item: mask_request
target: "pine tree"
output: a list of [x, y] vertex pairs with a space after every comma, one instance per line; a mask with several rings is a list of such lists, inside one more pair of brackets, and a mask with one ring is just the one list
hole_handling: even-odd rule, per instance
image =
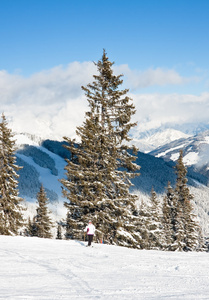
[[35, 227], [34, 232], [36, 233], [33, 235], [43, 238], [52, 238], [51, 229], [51, 228], [53, 224], [49, 215], [48, 209], [47, 207], [48, 201], [43, 185], [41, 185], [40, 190], [37, 194], [37, 199], [38, 205], [37, 210], [36, 208], [37, 213], [34, 219]]
[[20, 168], [15, 164], [16, 160], [15, 153], [16, 150], [15, 145], [14, 135], [11, 129], [8, 128], [8, 124], [5, 117], [2, 113], [2, 120], [0, 124], [0, 234], [5, 235], [16, 235], [23, 224], [23, 216], [22, 214], [23, 208], [20, 203], [24, 200], [18, 196], [18, 174], [16, 173]]
[[177, 203], [177, 199], [174, 191], [172, 187], [171, 186], [170, 182], [168, 182], [167, 190], [166, 194], [163, 199], [163, 203], [162, 212], [163, 213], [162, 220], [164, 235], [164, 241], [163, 248], [166, 250], [172, 250], [173, 246], [174, 241], [175, 243], [176, 229], [176, 216], [177, 212], [176, 209]]
[[137, 209], [135, 212], [135, 216], [136, 216], [134, 224], [136, 232], [138, 232], [139, 236], [138, 240], [139, 246], [140, 249], [144, 249], [148, 250], [151, 248], [150, 239], [150, 232], [149, 230], [151, 222], [151, 216], [150, 211], [148, 207], [149, 206], [145, 204], [143, 200], [142, 200], [138, 211]]
[[193, 212], [193, 208], [191, 202], [193, 196], [190, 192], [187, 186], [187, 177], [186, 179], [187, 172], [186, 168], [183, 162], [183, 151], [181, 150], [176, 166], [175, 166], [177, 177], [175, 192], [177, 197], [176, 218], [176, 239], [175, 244], [176, 250], [184, 251], [193, 250], [197, 249], [198, 245], [198, 233], [199, 229], [197, 224], [195, 220], [196, 217]]
[[122, 245], [132, 245], [136, 242], [133, 237], [132, 211], [134, 208], [136, 196], [130, 193], [131, 179], [135, 176], [139, 168], [134, 162], [136, 158], [135, 156], [136, 148], [127, 145], [130, 140], [128, 134], [130, 129], [137, 124], [131, 122], [131, 118], [135, 111], [132, 101], [127, 95], [128, 90], [119, 90], [118, 86], [122, 84], [121, 75], [115, 76], [112, 69], [113, 63], [109, 61], [105, 51], [103, 51], [102, 59], [95, 63], [98, 71], [98, 75], [94, 75], [94, 81], [86, 87], [82, 87], [89, 103], [90, 110], [86, 113], [86, 117], [82, 126], [78, 127], [76, 132], [80, 140], [80, 144], [76, 145], [74, 140], [64, 137], [68, 144], [66, 147], [71, 153], [71, 159], [67, 161], [66, 171], [67, 179], [60, 180], [64, 186], [63, 195], [69, 200], [64, 203], [68, 210], [67, 217], [67, 229], [66, 234], [67, 238], [81, 238], [83, 229], [90, 218], [96, 226], [98, 239], [104, 238], [105, 242]]
[[35, 218], [34, 216], [32, 222], [30, 216], [28, 219], [28, 223], [25, 229], [24, 235], [25, 234], [27, 236], [37, 236], [37, 229], [35, 219]]
[[150, 211], [151, 215], [150, 224], [148, 228], [149, 230], [150, 249], [155, 249], [157, 250], [162, 248], [163, 242], [163, 236], [162, 232], [163, 232], [162, 228], [161, 219], [161, 205], [156, 193], [154, 190], [154, 188], [152, 188], [151, 193], [151, 198], [150, 196], [151, 204]]

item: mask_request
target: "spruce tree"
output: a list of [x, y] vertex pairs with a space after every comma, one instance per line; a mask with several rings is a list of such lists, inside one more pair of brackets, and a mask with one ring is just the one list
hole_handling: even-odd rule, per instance
[[134, 224], [136, 232], [138, 232], [139, 236], [138, 241], [138, 245], [140, 249], [144, 249], [148, 250], [151, 249], [150, 238], [150, 232], [149, 230], [151, 222], [151, 214], [147, 204], [146, 205], [142, 199], [139, 209], [140, 210], [136, 210], [135, 215], [136, 216]]
[[37, 199], [38, 205], [37, 210], [36, 208], [37, 213], [34, 219], [34, 223], [35, 227], [33, 230], [35, 233], [34, 235], [38, 237], [45, 238], [52, 238], [51, 230], [53, 223], [49, 215], [48, 206], [47, 208], [48, 200], [43, 186], [42, 184], [39, 191], [37, 194]]
[[162, 248], [163, 242], [163, 233], [161, 219], [161, 205], [156, 193], [154, 190], [154, 188], [152, 188], [151, 193], [151, 198], [150, 196], [151, 204], [150, 211], [151, 215], [149, 227], [148, 226], [149, 232], [150, 248], [158, 250]]
[[32, 222], [30, 216], [28, 219], [28, 223], [24, 233], [27, 236], [37, 236], [37, 229], [35, 219], [35, 218], [34, 216]]
[[176, 239], [175, 244], [176, 250], [184, 251], [193, 250], [197, 249], [198, 245], [198, 233], [199, 229], [195, 219], [197, 219], [193, 212], [193, 208], [191, 202], [193, 195], [191, 194], [187, 185], [187, 177], [186, 179], [187, 172], [186, 168], [183, 162], [183, 152], [181, 149], [177, 163], [175, 167], [177, 176], [175, 192], [177, 198], [176, 217]]
[[11, 129], [8, 128], [8, 124], [6, 118], [4, 114], [2, 114], [2, 120], [0, 124], [0, 235], [16, 235], [23, 224], [23, 217], [22, 213], [23, 209], [21, 202], [24, 200], [18, 196], [18, 176], [17, 172], [20, 168], [16, 164], [15, 150], [16, 151], [14, 136]]
[[173, 243], [175, 242], [176, 230], [176, 216], [177, 212], [176, 209], [177, 203], [177, 199], [174, 191], [169, 181], [168, 184], [166, 194], [163, 199], [163, 203], [162, 212], [163, 216], [162, 217], [162, 221], [164, 234], [164, 238], [163, 249], [166, 250], [173, 250]]
[[98, 74], [93, 76], [95, 81], [83, 88], [89, 104], [89, 110], [86, 114], [85, 120], [82, 126], [78, 127], [76, 133], [80, 139], [80, 143], [76, 145], [74, 140], [64, 137], [68, 144], [66, 147], [71, 153], [71, 159], [67, 160], [66, 173], [68, 179], [62, 179], [63, 189], [63, 195], [69, 200], [64, 203], [68, 210], [67, 217], [67, 226], [66, 237], [78, 239], [82, 237], [82, 232], [85, 225], [90, 218], [94, 223], [97, 230], [97, 237], [100, 241], [103, 238], [105, 242], [121, 245], [134, 245], [136, 242], [133, 236], [132, 212], [134, 208], [136, 196], [130, 193], [131, 179], [136, 175], [139, 168], [134, 162], [136, 158], [136, 148], [128, 145], [130, 138], [128, 134], [131, 128], [137, 124], [131, 122], [131, 117], [135, 113], [135, 109], [131, 99], [127, 95], [128, 89], [119, 90], [119, 87], [122, 83], [121, 75], [115, 76], [112, 69], [113, 63], [109, 61], [106, 53], [104, 49], [102, 59], [96, 63]]

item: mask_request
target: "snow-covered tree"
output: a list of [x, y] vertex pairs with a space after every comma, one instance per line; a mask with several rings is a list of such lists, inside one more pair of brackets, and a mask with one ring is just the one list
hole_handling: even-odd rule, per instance
[[32, 221], [30, 217], [28, 219], [28, 223], [25, 229], [24, 234], [24, 235], [29, 236], [37, 236], [37, 229], [35, 221], [35, 217], [33, 217]]
[[166, 250], [172, 250], [173, 244], [175, 242], [176, 228], [176, 216], [177, 212], [176, 210], [177, 202], [177, 198], [173, 189], [169, 181], [168, 184], [166, 194], [163, 199], [162, 214], [162, 220], [164, 239], [163, 248]]
[[8, 124], [6, 118], [4, 114], [2, 114], [2, 120], [0, 123], [0, 234], [5, 235], [16, 235], [23, 224], [23, 217], [22, 213], [23, 209], [21, 203], [23, 199], [18, 196], [18, 176], [17, 171], [21, 168], [16, 165], [15, 149], [16, 151], [14, 136], [11, 129], [8, 128]]
[[175, 244], [176, 250], [184, 251], [193, 250], [197, 249], [198, 245], [198, 236], [199, 228], [196, 221], [196, 217], [193, 211], [193, 206], [192, 208], [191, 200], [193, 199], [193, 195], [191, 194], [187, 185], [187, 177], [186, 179], [187, 172], [186, 168], [183, 162], [183, 152], [181, 149], [177, 163], [175, 167], [177, 176], [175, 192], [177, 198], [176, 217], [176, 233]]
[[38, 205], [37, 210], [36, 208], [37, 213], [34, 219], [34, 222], [33, 227], [35, 224], [35, 230], [34, 228], [35, 236], [37, 236], [43, 238], [50, 238], [52, 237], [51, 230], [53, 223], [49, 215], [48, 206], [47, 208], [48, 201], [43, 185], [41, 185], [40, 190], [37, 194], [37, 201]]
[[65, 141], [69, 144], [65, 147], [71, 152], [71, 159], [67, 159], [66, 174], [68, 179], [62, 179], [63, 189], [63, 195], [69, 200], [64, 204], [68, 208], [67, 219], [67, 229], [66, 234], [67, 238], [81, 238], [83, 229], [90, 218], [93, 221], [97, 229], [97, 239], [103, 238], [105, 242], [122, 245], [134, 245], [136, 242], [133, 236], [132, 211], [134, 208], [136, 196], [130, 193], [131, 179], [136, 175], [139, 168], [134, 162], [136, 158], [134, 154], [137, 148], [127, 145], [130, 141], [129, 132], [132, 127], [137, 124], [131, 122], [131, 117], [135, 113], [135, 109], [131, 99], [127, 95], [128, 89], [120, 90], [118, 88], [122, 83], [121, 75], [115, 76], [112, 69], [113, 62], [110, 62], [105, 51], [103, 51], [102, 59], [96, 63], [98, 74], [93, 76], [94, 80], [92, 84], [88, 84], [87, 87], [82, 87], [89, 103], [89, 110], [86, 114], [85, 120], [82, 126], [78, 127], [76, 132], [80, 140], [80, 144], [75, 144], [75, 141], [65, 137]]
[[151, 217], [150, 210], [147, 204], [142, 200], [140, 205], [139, 209], [135, 211], [135, 215], [136, 217], [134, 221], [135, 231], [138, 233], [139, 237], [137, 240], [138, 240], [138, 248], [143, 249], [147, 249], [147, 250], [151, 248], [150, 239], [149, 237], [150, 233], [149, 229], [151, 221]]
[[162, 212], [161, 204], [153, 187], [151, 191], [151, 195], [150, 199], [151, 201], [150, 214], [150, 223], [148, 228], [149, 230], [149, 234], [150, 248], [153, 249], [161, 249], [163, 244], [163, 232], [161, 218], [161, 210]]

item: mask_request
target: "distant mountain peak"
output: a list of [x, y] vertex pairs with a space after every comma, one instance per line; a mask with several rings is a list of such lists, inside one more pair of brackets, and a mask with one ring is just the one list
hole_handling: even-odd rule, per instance
[[174, 161], [178, 160], [180, 148], [181, 150], [182, 148], [184, 157], [184, 162], [188, 167], [192, 167], [199, 172], [209, 177], [209, 130], [204, 131], [206, 132], [201, 132], [195, 136], [191, 136], [187, 138], [182, 138], [178, 140], [169, 143], [157, 148], [150, 152], [151, 155], [162, 158], [167, 161], [171, 160]]
[[149, 152], [157, 148], [176, 140], [178, 140], [182, 138], [187, 138], [191, 136], [178, 130], [177, 130], [169, 128], [162, 131], [161, 130], [156, 132], [153, 134], [148, 135], [145, 137], [140, 139], [134, 138], [133, 139], [134, 144], [138, 147], [140, 151], [145, 152]]

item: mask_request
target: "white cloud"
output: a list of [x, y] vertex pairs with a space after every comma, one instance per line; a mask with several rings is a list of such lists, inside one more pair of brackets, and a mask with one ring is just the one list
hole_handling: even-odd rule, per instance
[[208, 122], [209, 116], [209, 93], [203, 93], [197, 96], [193, 95], [163, 94], [145, 94], [137, 95], [131, 94], [135, 104], [137, 112], [133, 119], [138, 120], [138, 130], [141, 132], [155, 128], [157, 128], [164, 124], [169, 123], [180, 124], [198, 122]]
[[122, 73], [126, 75], [126, 79], [127, 83], [128, 86], [133, 89], [144, 88], [152, 86], [178, 85], [180, 85], [198, 80], [198, 78], [194, 77], [190, 78], [186, 78], [179, 75], [175, 70], [171, 69], [165, 69], [159, 68], [153, 69], [151, 68], [144, 71], [132, 70], [130, 69], [128, 65], [123, 65], [119, 66], [116, 66], [115, 69], [118, 74]]
[[[37, 73], [28, 78], [15, 74], [10, 74], [3, 70], [0, 73], [0, 99], [1, 111], [4, 112], [14, 131], [21, 132], [28, 132], [46, 138], [62, 139], [65, 135], [71, 137], [75, 135], [76, 127], [83, 123], [85, 112], [88, 108], [88, 103], [82, 91], [81, 86], [85, 86], [89, 83], [93, 81], [92, 75], [96, 73], [96, 66], [91, 62], [80, 63], [75, 61], [66, 67], [60, 66], [48, 70]], [[139, 130], [142, 131], [157, 127], [168, 122], [187, 122], [209, 120], [208, 105], [209, 107], [209, 93], [203, 93], [199, 96], [191, 95], [187, 95], [169, 94], [165, 95], [157, 94], [131, 94], [137, 110], [135, 117], [133, 118], [139, 122]], [[128, 79], [131, 85], [137, 87], [140, 83], [141, 86], [171, 84], [183, 84], [187, 79], [183, 78], [174, 71], [170, 70], [164, 71], [160, 69], [153, 70], [149, 70], [142, 72], [131, 71], [128, 66], [123, 65], [116, 68], [118, 74], [123, 73]]]
[[25, 78], [19, 75], [13, 75], [9, 74], [5, 71], [0, 71], [0, 97], [1, 111], [4, 111], [14, 131], [24, 131], [44, 136], [62, 138], [63, 135], [71, 136], [75, 132], [75, 128], [82, 123], [87, 106], [87, 102], [84, 98], [81, 86], [87, 84], [92, 81], [92, 76], [96, 71], [95, 65], [89, 62], [81, 63], [75, 62], [70, 64], [65, 68], [59, 66], [49, 70], [37, 73], [28, 78]]

